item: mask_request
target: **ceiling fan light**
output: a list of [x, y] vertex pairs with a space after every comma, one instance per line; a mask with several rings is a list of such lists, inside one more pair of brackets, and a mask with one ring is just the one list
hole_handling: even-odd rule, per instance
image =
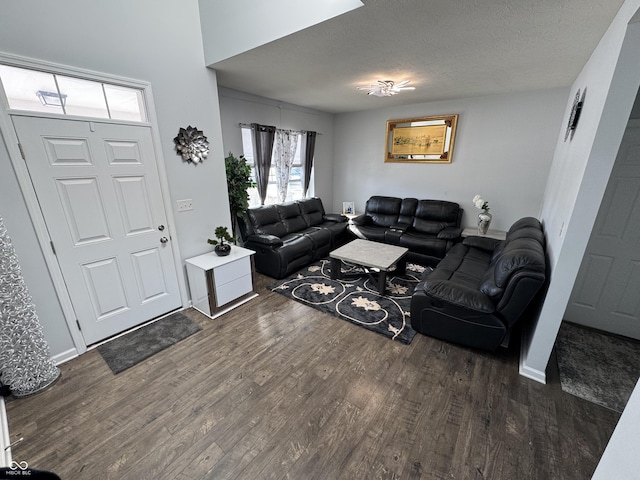
[[405, 87], [411, 81], [407, 80], [400, 82], [396, 85], [394, 81], [388, 80], [378, 80], [377, 85], [358, 86], [357, 89], [363, 91], [367, 91], [367, 95], [371, 95], [379, 97], [386, 97], [396, 95], [402, 91], [411, 90], [415, 90], [415, 87]]

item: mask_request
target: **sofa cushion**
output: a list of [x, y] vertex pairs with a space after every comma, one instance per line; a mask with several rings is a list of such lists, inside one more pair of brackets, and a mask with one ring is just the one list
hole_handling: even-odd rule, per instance
[[519, 238], [502, 242], [496, 249], [492, 257], [490, 267], [483, 276], [480, 288], [482, 292], [496, 299], [501, 297], [507, 284], [514, 274], [520, 271], [525, 270], [531, 272], [545, 273], [546, 262], [543, 245], [535, 238]]
[[417, 232], [436, 235], [442, 230], [447, 227], [457, 227], [460, 209], [459, 204], [451, 202], [432, 200], [419, 200], [416, 207], [415, 216], [413, 222], [413, 227]]
[[521, 270], [525, 269], [532, 272], [538, 272], [543, 273], [545, 270], [545, 258], [543, 249], [539, 242], [535, 239], [529, 238], [521, 238], [508, 242], [505, 246], [500, 256], [495, 263], [495, 281], [497, 286], [501, 288], [505, 287], [512, 275]]
[[348, 226], [348, 222], [344, 221], [340, 222], [332, 221], [326, 221], [316, 226], [316, 227], [328, 230], [331, 234], [332, 242], [334, 243], [339, 240], [346, 236]]
[[403, 247], [409, 248], [410, 251], [418, 253], [426, 254], [438, 257], [444, 257], [447, 246], [447, 241], [433, 236], [417, 235], [409, 232], [401, 235], [397, 244]]
[[537, 240], [541, 245], [545, 245], [545, 240], [543, 231], [539, 228], [533, 227], [524, 227], [516, 230], [510, 231], [507, 235], [507, 239], [509, 241], [521, 238], [529, 238]]
[[402, 200], [400, 198], [380, 196], [373, 196], [367, 201], [365, 209], [368, 217], [371, 218], [372, 223], [377, 226], [387, 227], [399, 223], [398, 219], [400, 212], [401, 204]]
[[254, 233], [272, 235], [279, 237], [283, 237], [287, 234], [286, 227], [280, 220], [277, 209], [275, 205], [269, 205], [249, 209], [247, 212], [247, 216], [252, 229]]
[[398, 224], [406, 224], [410, 225], [413, 221], [413, 220], [418, 202], [418, 200], [414, 198], [404, 198], [401, 202], [400, 210], [398, 220]]
[[440, 261], [436, 269], [431, 272], [428, 276], [428, 281], [437, 280], [454, 280], [468, 287], [477, 289], [488, 266], [490, 261], [490, 254], [484, 251], [466, 246], [462, 244], [457, 244], [450, 249], [444, 259]]
[[323, 217], [325, 213], [322, 202], [319, 198], [315, 197], [313, 198], [309, 198], [298, 201], [299, 206], [303, 217], [308, 227], [320, 225], [323, 221]]
[[283, 224], [288, 234], [299, 232], [307, 228], [307, 223], [303, 217], [299, 206], [297, 202], [289, 202], [276, 205], [277, 210], [280, 220]]
[[327, 229], [322, 228], [311, 227], [299, 232], [307, 236], [313, 241], [314, 251], [320, 250], [326, 247], [330, 247], [332, 238], [332, 233]]
[[384, 243], [385, 239], [385, 234], [387, 227], [378, 226], [370, 225], [363, 225], [358, 227], [358, 232], [362, 235], [368, 240], [373, 241], [380, 242]]
[[283, 242], [283, 246], [278, 249], [279, 254], [288, 262], [303, 257], [309, 257], [310, 259], [313, 249], [313, 241], [307, 236], [295, 233], [286, 235], [282, 238]]
[[533, 227], [539, 230], [543, 230], [540, 222], [537, 218], [533, 217], [523, 217], [518, 220], [512, 224], [507, 234], [511, 233], [522, 228], [529, 227]]
[[490, 254], [485, 252], [462, 244], [458, 244], [451, 248], [444, 259], [438, 264], [437, 268], [427, 275], [423, 283], [423, 288], [426, 293], [441, 300], [487, 313], [495, 311], [495, 305], [478, 287], [490, 260]]

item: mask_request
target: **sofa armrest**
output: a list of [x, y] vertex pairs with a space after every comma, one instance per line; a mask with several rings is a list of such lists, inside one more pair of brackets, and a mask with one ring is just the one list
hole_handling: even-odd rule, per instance
[[484, 250], [488, 252], [493, 252], [498, 244], [503, 241], [486, 237], [475, 236], [471, 236], [466, 238], [462, 241], [464, 245], [477, 248]]
[[438, 233], [437, 238], [439, 239], [452, 240], [456, 240], [460, 238], [462, 232], [462, 228], [458, 227], [446, 227]]
[[329, 221], [339, 223], [348, 221], [348, 219], [345, 215], [329, 213], [324, 215], [323, 218], [324, 221]]
[[369, 216], [365, 214], [361, 214], [351, 219], [351, 223], [355, 225], [362, 226], [366, 225], [371, 223], [371, 220]]
[[255, 234], [248, 237], [246, 243], [252, 243], [273, 247], [283, 246], [283, 241], [278, 237], [274, 235], [262, 234]]
[[439, 280], [431, 281], [427, 280], [424, 284], [424, 291], [430, 296], [448, 303], [467, 308], [484, 313], [491, 313], [495, 312], [495, 306], [491, 299], [479, 290], [470, 288], [464, 286], [448, 280]]

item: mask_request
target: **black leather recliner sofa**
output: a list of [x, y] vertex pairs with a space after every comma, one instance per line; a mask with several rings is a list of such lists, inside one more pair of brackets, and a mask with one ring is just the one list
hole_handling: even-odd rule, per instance
[[435, 266], [456, 242], [460, 241], [462, 229], [460, 225], [463, 211], [457, 203], [437, 200], [420, 200], [413, 198], [402, 198], [383, 196], [372, 196], [366, 203], [364, 214], [353, 218], [351, 228], [354, 234], [361, 238], [400, 246], [408, 248], [407, 260], [429, 266]]
[[546, 280], [545, 238], [540, 222], [531, 216], [516, 221], [509, 230], [505, 240], [499, 241], [484, 237], [468, 237], [452, 248], [434, 270], [425, 272], [424, 277], [414, 290], [411, 303], [411, 326], [418, 332], [441, 339], [471, 347], [494, 351], [505, 339], [537, 295]]
[[340, 214], [326, 214], [321, 199], [315, 197], [296, 201], [258, 207], [248, 209], [241, 231], [243, 238], [243, 246], [256, 252], [254, 256], [255, 267], [258, 271], [274, 278], [280, 279], [316, 260], [326, 257], [330, 251], [349, 240], [348, 218]]

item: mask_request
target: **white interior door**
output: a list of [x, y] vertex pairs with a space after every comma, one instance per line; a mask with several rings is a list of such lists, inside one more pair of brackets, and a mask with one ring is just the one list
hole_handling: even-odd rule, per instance
[[569, 321], [632, 338], [640, 339], [640, 120], [631, 120], [625, 132], [618, 154], [580, 269], [564, 318]]
[[90, 345], [181, 306], [177, 276], [161, 191], [150, 127], [72, 120], [14, 116], [13, 122], [67, 288], [86, 344]]

